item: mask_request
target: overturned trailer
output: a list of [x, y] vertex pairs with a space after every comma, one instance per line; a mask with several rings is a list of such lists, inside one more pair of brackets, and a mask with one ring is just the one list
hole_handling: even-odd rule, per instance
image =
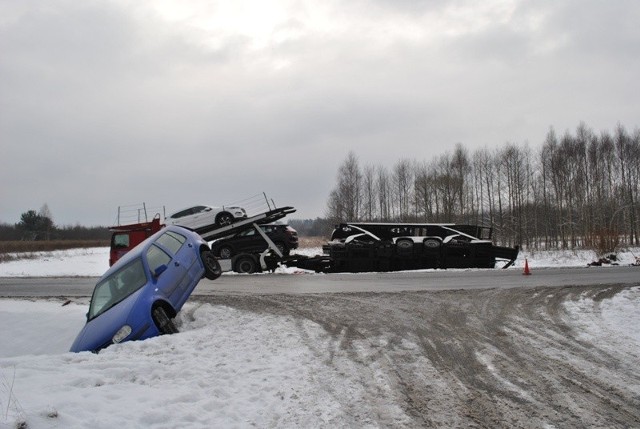
[[418, 224], [394, 223], [360, 223], [352, 222], [337, 225], [332, 235], [330, 242], [323, 246], [323, 253], [331, 260], [330, 267], [324, 267], [324, 271], [339, 272], [391, 271], [433, 268], [495, 268], [497, 261], [505, 261], [503, 268], [511, 266], [517, 257], [519, 249], [494, 245], [492, 241], [492, 228], [472, 225], [422, 223]]
[[472, 225], [444, 224], [355, 223], [351, 222], [337, 225], [329, 242], [323, 246], [323, 255], [310, 257], [303, 255], [282, 255], [268, 237], [264, 236], [270, 247], [258, 254], [238, 254], [232, 261], [232, 270], [245, 273], [275, 269], [280, 264], [287, 266], [328, 273], [345, 272], [379, 272], [436, 268], [495, 268], [497, 262], [504, 262], [502, 268], [507, 268], [513, 264], [518, 255], [518, 247], [495, 246], [492, 241], [492, 228]]
[[284, 255], [259, 226], [274, 222], [294, 212], [295, 208], [288, 206], [273, 209], [223, 227], [213, 226], [195, 230], [208, 242], [252, 228], [267, 242], [267, 249], [261, 252], [246, 252], [237, 254], [226, 264], [231, 270], [242, 273], [250, 273], [273, 270], [281, 265], [328, 273], [343, 272], [392, 271], [432, 268], [495, 268], [497, 261], [505, 261], [503, 269], [513, 264], [518, 254], [518, 248], [495, 246], [492, 241], [492, 228], [470, 225], [449, 224], [363, 223], [351, 222], [337, 225], [332, 234], [331, 241], [324, 245], [322, 255], [310, 256], [294, 254]]

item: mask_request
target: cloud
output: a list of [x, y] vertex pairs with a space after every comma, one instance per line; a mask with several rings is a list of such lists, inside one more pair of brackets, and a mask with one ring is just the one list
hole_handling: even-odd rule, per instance
[[0, 0], [0, 137], [0, 179], [3, 183], [0, 205], [0, 222], [17, 222], [20, 213], [48, 202], [57, 223], [109, 224], [118, 205], [141, 201], [167, 206], [169, 211], [195, 203], [225, 204], [265, 191], [281, 204], [297, 206], [301, 217], [322, 216], [338, 167], [350, 150], [365, 164], [393, 165], [399, 159], [429, 160], [461, 143], [471, 149], [511, 142], [540, 144], [549, 128], [574, 129], [581, 120], [596, 130], [611, 129], [620, 121], [629, 128], [637, 127], [638, 23], [640, 7], [629, 1], [522, 2], [518, 1], [403, 1], [363, 0], [354, 2], [254, 1], [110, 1], [92, 2], [27, 0], [23, 2]]

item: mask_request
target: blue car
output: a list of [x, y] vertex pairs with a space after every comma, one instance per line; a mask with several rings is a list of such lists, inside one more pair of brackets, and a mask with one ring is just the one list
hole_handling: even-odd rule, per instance
[[91, 351], [96, 352], [112, 344], [126, 341], [141, 340], [159, 335], [175, 333], [177, 330], [172, 320], [180, 310], [203, 276], [213, 280], [219, 277], [221, 273], [220, 265], [205, 241], [196, 233], [178, 226], [167, 226], [142, 242], [114, 264], [100, 279], [94, 289], [87, 315], [87, 322], [71, 346], [71, 352]]

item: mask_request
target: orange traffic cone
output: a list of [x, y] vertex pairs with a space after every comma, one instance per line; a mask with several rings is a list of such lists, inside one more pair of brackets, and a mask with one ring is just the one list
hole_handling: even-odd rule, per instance
[[530, 271], [528, 263], [528, 259], [525, 258], [525, 264], [524, 268], [523, 275], [531, 275], [531, 271]]

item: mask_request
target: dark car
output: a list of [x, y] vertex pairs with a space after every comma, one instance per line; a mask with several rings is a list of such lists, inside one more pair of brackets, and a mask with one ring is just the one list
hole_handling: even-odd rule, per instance
[[[262, 236], [254, 227], [240, 232], [229, 237], [219, 239], [212, 243], [211, 248], [214, 255], [225, 259], [230, 258], [240, 253], [260, 253], [268, 248], [268, 244]], [[296, 230], [287, 225], [270, 224], [259, 226], [284, 255], [288, 255], [292, 249], [298, 248], [298, 235]]]
[[198, 234], [179, 226], [167, 226], [148, 238], [118, 260], [100, 279], [94, 289], [87, 314], [87, 322], [71, 346], [71, 352], [90, 351], [96, 352], [112, 344], [127, 341], [144, 339], [159, 335], [178, 332], [171, 318], [176, 316], [202, 277], [215, 279], [221, 275], [220, 265], [211, 252], [207, 244]]

